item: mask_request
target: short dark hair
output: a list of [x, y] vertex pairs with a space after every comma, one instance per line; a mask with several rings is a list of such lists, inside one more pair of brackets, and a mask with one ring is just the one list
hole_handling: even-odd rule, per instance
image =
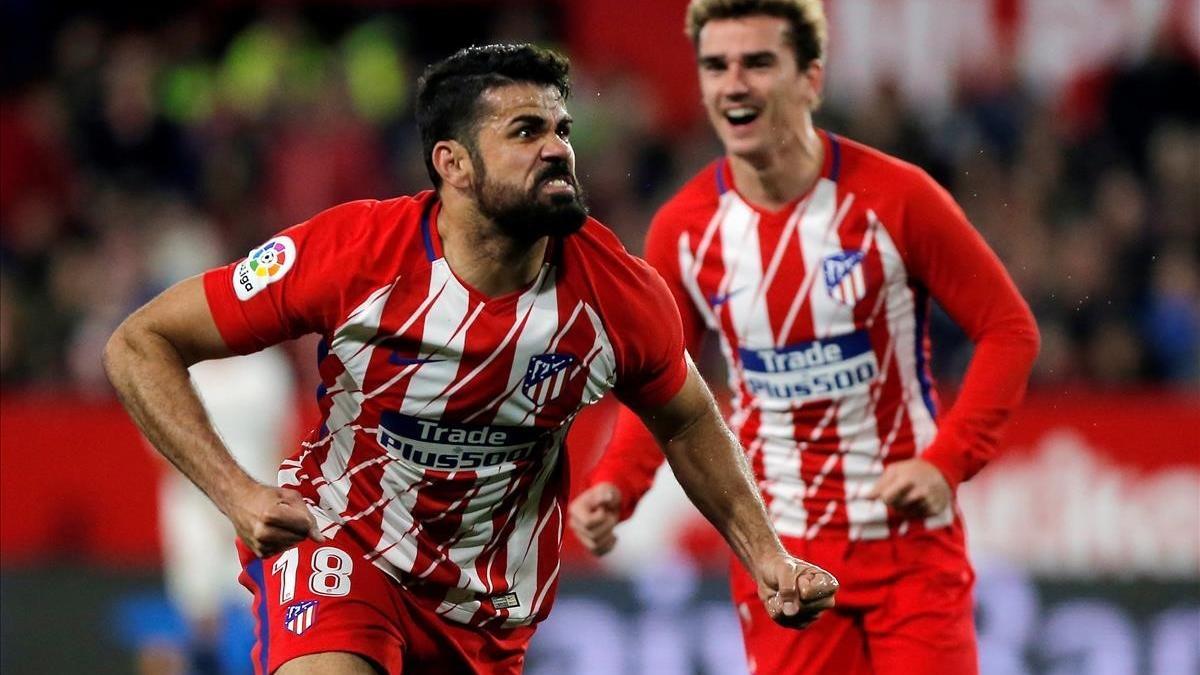
[[824, 57], [827, 39], [827, 24], [821, 0], [691, 0], [687, 11], [685, 32], [698, 50], [700, 32], [709, 21], [761, 15], [783, 18], [788, 24], [788, 40], [795, 53], [799, 68], [804, 69], [813, 61]]
[[474, 152], [477, 121], [481, 118], [480, 96], [491, 88], [518, 83], [533, 83], [556, 87], [565, 100], [569, 95], [569, 62], [567, 58], [553, 51], [528, 44], [493, 44], [463, 48], [448, 58], [428, 66], [418, 81], [416, 115], [427, 170], [435, 188], [440, 188], [442, 181], [433, 164], [432, 151], [437, 142], [449, 139], [458, 140]]

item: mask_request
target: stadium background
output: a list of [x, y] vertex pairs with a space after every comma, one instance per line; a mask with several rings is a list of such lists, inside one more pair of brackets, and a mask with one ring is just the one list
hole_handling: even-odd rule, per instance
[[[4, 0], [0, 81], [0, 669], [5, 673], [134, 673], [128, 631], [116, 610], [124, 599], [156, 594], [161, 586], [154, 486], [165, 466], [144, 448], [104, 380], [98, 356], [108, 334], [128, 312], [173, 281], [238, 256], [274, 232], [338, 201], [415, 192], [427, 187], [411, 112], [414, 80], [425, 64], [471, 42], [527, 40], [561, 48], [573, 57], [578, 169], [595, 213], [637, 251], [651, 212], [690, 174], [720, 152], [699, 111], [689, 47], [681, 31], [684, 0], [313, 2], [171, 4], [142, 9]], [[1028, 397], [996, 463], [961, 490], [979, 578], [979, 625], [984, 673], [1200, 673], [1200, 2], [1191, 0], [838, 0], [829, 4], [831, 42], [822, 126], [919, 163], [950, 189], [1008, 267], [1038, 318], [1044, 341]], [[530, 673], [742, 673], [737, 627], [725, 601], [724, 552], [666, 477], [623, 531], [620, 550], [600, 565], [569, 541], [559, 604], [533, 643]], [[934, 364], [945, 396], [950, 399], [971, 348], [943, 316], [936, 318]], [[582, 418], [571, 442], [576, 482], [602, 446], [614, 408], [601, 404]], [[307, 392], [313, 343], [291, 348]], [[718, 387], [723, 378], [712, 354], [704, 360]], [[296, 406], [311, 420], [311, 396]]]

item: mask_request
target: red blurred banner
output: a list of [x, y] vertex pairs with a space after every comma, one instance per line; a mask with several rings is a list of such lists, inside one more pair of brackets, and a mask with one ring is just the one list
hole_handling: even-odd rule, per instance
[[[1200, 558], [1195, 549], [1200, 532], [1200, 406], [1200, 399], [1191, 394], [1149, 393], [1032, 395], [1014, 420], [1000, 457], [964, 489], [963, 500], [974, 545], [1038, 570], [1059, 568], [1068, 573], [1130, 569], [1145, 571], [1146, 565], [1163, 564], [1171, 574], [1185, 572]], [[156, 567], [159, 563], [156, 483], [166, 464], [151, 453], [117, 402], [74, 399], [67, 396], [8, 392], [0, 400], [0, 555], [5, 566], [61, 559], [104, 565]], [[569, 440], [575, 485], [594, 461], [611, 428], [614, 406], [607, 400], [582, 414]], [[686, 533], [696, 523], [678, 522], [679, 547], [696, 552]], [[567, 556], [578, 560], [578, 548], [569, 540]]]

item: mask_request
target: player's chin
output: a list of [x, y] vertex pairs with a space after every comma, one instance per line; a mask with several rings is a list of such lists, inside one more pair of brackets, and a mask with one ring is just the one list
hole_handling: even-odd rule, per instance
[[723, 144], [727, 154], [735, 157], [752, 158], [763, 154], [764, 150], [764, 145], [757, 135], [745, 135], [731, 131], [727, 131], [727, 133], [722, 135]]
[[545, 234], [556, 236], [566, 236], [579, 230], [586, 222], [588, 211], [585, 205], [579, 201], [575, 195], [564, 196], [556, 195], [544, 208], [542, 214], [542, 227]]

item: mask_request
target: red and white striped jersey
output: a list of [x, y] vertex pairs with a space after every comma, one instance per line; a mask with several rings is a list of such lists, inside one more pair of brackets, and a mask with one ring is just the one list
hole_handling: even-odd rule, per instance
[[413, 197], [342, 204], [279, 234], [241, 261], [205, 274], [206, 295], [219, 329], [230, 348], [244, 353], [312, 331], [323, 336], [318, 357], [322, 382], [318, 396], [323, 423], [280, 468], [279, 485], [296, 489], [308, 500], [329, 538], [350, 537], [377, 564], [420, 597], [435, 598], [439, 613], [459, 623], [512, 626], [536, 622], [547, 614], [556, 587], [567, 473], [563, 440], [575, 415], [612, 389], [631, 405], [662, 405], [680, 389], [687, 373], [683, 342], [670, 292], [651, 268], [626, 252], [609, 230], [590, 218], [579, 233], [552, 242], [538, 276], [526, 289], [489, 299], [456, 277], [442, 254], [436, 226], [439, 203], [431, 191]]
[[[921, 455], [940, 468], [953, 487], [979, 469], [993, 451], [998, 426], [1020, 399], [1036, 346], [1036, 331], [1031, 314], [1000, 264], [946, 192], [919, 169], [861, 145], [821, 132], [826, 155], [820, 178], [809, 192], [776, 213], [749, 204], [735, 189], [726, 159], [715, 162], [693, 179], [656, 215], [647, 239], [646, 258], [666, 279], [679, 304], [690, 349], [698, 347], [706, 328], [719, 334], [734, 397], [731, 424], [745, 448], [778, 532], [785, 537], [879, 539], [914, 529], [943, 527], [954, 521], [954, 508], [920, 522], [908, 522], [868, 495], [887, 464]], [[976, 357], [958, 404], [941, 423], [929, 372], [928, 313], [932, 295], [977, 343]], [[590, 482], [611, 481], [623, 489], [627, 514], [649, 485], [660, 458], [636, 420], [625, 415]]]

